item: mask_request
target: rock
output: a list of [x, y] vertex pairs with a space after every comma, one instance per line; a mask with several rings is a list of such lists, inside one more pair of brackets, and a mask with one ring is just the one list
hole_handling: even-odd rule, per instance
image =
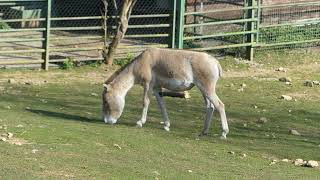
[[283, 82], [292, 82], [291, 78], [286, 77], [282, 77], [278, 79], [280, 80], [278, 81]]
[[320, 85], [320, 81], [313, 81], [313, 84], [316, 85]]
[[299, 166], [301, 166], [305, 164], [305, 163], [303, 159], [297, 159], [294, 161], [294, 165]]
[[289, 160], [287, 159], [282, 159], [282, 162], [289, 162]]
[[7, 136], [9, 139], [13, 137], [13, 133], [9, 133], [11, 132], [7, 133]]
[[285, 82], [286, 85], [292, 85], [292, 82]]
[[282, 67], [277, 68], [275, 71], [284, 72], [288, 71], [284, 68]]
[[244, 158], [246, 158], [248, 156], [245, 154], [240, 155]]
[[255, 105], [254, 104], [253, 108], [256, 109], [259, 107]]
[[236, 153], [234, 151], [230, 151], [227, 153], [234, 155]]
[[113, 146], [121, 150], [122, 149], [118, 144], [114, 144]]
[[271, 160], [273, 161], [268, 165], [273, 165], [277, 163], [278, 161], [274, 159], [275, 160]]
[[190, 173], [194, 172], [192, 170], [188, 170], [189, 174]]
[[8, 79], [8, 83], [13, 84], [16, 82], [15, 79]]
[[245, 124], [244, 122], [243, 127], [247, 127], [248, 126], [246, 122]]
[[32, 152], [34, 154], [40, 150], [34, 149], [30, 152]]
[[258, 123], [265, 124], [263, 123], [267, 123], [268, 119], [265, 117], [261, 117], [258, 121]]
[[306, 80], [304, 83], [304, 85], [309, 87], [313, 87], [313, 82], [310, 80]]
[[291, 101], [293, 98], [291, 96], [287, 95], [282, 95], [281, 98], [282, 99], [289, 101]]
[[288, 132], [290, 132], [290, 134], [300, 136], [301, 134], [296, 130], [292, 129]]
[[319, 163], [318, 162], [313, 160], [309, 160], [305, 165], [308, 167], [313, 167], [311, 168], [319, 167]]
[[97, 98], [98, 94], [96, 93], [91, 93], [91, 96], [96, 96]]
[[243, 92], [244, 91], [244, 87], [243, 89], [242, 87], [238, 89], [238, 92]]
[[2, 137], [1, 139], [0, 137], [0, 141], [3, 141], [4, 142], [8, 140], [4, 137]]
[[243, 83], [244, 84], [239, 85], [243, 88], [245, 88], [247, 85]]

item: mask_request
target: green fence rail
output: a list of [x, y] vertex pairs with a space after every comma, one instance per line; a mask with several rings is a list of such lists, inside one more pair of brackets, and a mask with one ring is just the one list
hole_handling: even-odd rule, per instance
[[[196, 1], [178, 0], [139, 0], [133, 10], [126, 36], [119, 46], [116, 57], [121, 58], [131, 55], [135, 55], [150, 47], [180, 48], [202, 51], [209, 51], [213, 53], [225, 53], [229, 52], [244, 55], [249, 59], [253, 59], [255, 50], [309, 47], [318, 47], [320, 43], [320, 2], [316, 0], [283, 0], [280, 5], [278, 1], [247, 0], [229, 1], [201, 0]], [[103, 54], [115, 33], [119, 13], [123, 0], [107, 0], [107, 6], [100, 0], [85, 1], [79, 0], [60, 1], [56, 0], [0, 0], [0, 66], [22, 64], [36, 64], [47, 70], [52, 65], [71, 59], [75, 61], [99, 61], [104, 60]]]
[[246, 55], [247, 58], [252, 60], [254, 56], [254, 50], [273, 49], [286, 48], [318, 46], [320, 42], [320, 1], [315, 1], [311, 2], [295, 1], [284, 1], [280, 5], [278, 1], [267, 1], [269, 4], [264, 1], [258, 0], [250, 0], [238, 1], [238, 3], [217, 1], [208, 1], [204, 0], [191, 3], [187, 5], [187, 9], [184, 14], [186, 20], [184, 26], [184, 48], [202, 51], [229, 49], [235, 49], [233, 52], [237, 51]]

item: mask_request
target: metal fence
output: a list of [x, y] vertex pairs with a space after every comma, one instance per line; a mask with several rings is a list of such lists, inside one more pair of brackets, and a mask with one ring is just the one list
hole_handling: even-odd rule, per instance
[[[117, 52], [116, 57], [125, 57], [129, 54], [134, 55], [149, 47], [158, 47], [181, 48], [203, 51], [209, 51], [213, 53], [232, 53], [238, 55], [245, 55], [252, 60], [254, 50], [274, 49], [304, 47], [318, 47], [320, 43], [320, 2], [316, 0], [178, 0], [138, 0], [132, 12], [127, 33]], [[110, 42], [115, 33], [118, 15], [122, 5], [122, 0], [106, 0], [108, 6], [104, 5], [103, 0], [70, 0], [66, 1], [60, 0], [0, 0], [0, 65], [25, 64], [37, 64], [46, 69], [50, 66], [70, 59], [74, 61], [90, 61], [103, 60], [103, 51]]]
[[56, 1], [46, 0], [0, 0], [0, 23], [2, 27], [0, 27], [0, 65], [25, 64], [42, 64], [43, 69], [48, 69], [49, 64], [60, 62], [68, 59], [74, 59], [78, 61], [95, 60], [102, 60], [100, 51], [103, 49], [103, 27], [101, 22], [104, 20], [100, 13], [100, 1], [78, 1], [74, 0], [66, 1], [54, 0]]
[[210, 0], [187, 0], [186, 5], [184, 31], [184, 48], [209, 51], [218, 50], [218, 52], [232, 52], [236, 54], [246, 54], [248, 59], [253, 59], [253, 53], [255, 49], [260, 50], [305, 47], [318, 47], [320, 43], [320, 2], [313, 0], [227, 0], [212, 1]]

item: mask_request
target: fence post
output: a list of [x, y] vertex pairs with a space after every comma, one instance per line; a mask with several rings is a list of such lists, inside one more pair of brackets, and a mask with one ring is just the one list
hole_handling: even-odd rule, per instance
[[[246, 49], [246, 58], [251, 61], [252, 59], [253, 61], [254, 53], [254, 49], [253, 45], [255, 40], [255, 34], [253, 33], [249, 33], [251, 34], [248, 34], [246, 39], [247, 43], [250, 43], [250, 47], [249, 45]], [[251, 8], [247, 10], [247, 16], [246, 18], [250, 19], [254, 20], [253, 19], [255, 16], [255, 9], [252, 8], [256, 6], [256, 0], [247, 0], [246, 5], [247, 7], [251, 7]], [[254, 31], [255, 27], [255, 23], [254, 21], [250, 21], [252, 22], [247, 23], [246, 31]]]
[[52, 6], [51, 8], [52, 2], [52, 0], [47, 0], [47, 11], [45, 25], [45, 29], [46, 29], [43, 33], [44, 40], [43, 45], [43, 49], [46, 51], [42, 54], [42, 58], [44, 61], [43, 65], [42, 63], [42, 68], [46, 70], [48, 70], [49, 66], [49, 57], [50, 41], [50, 37], [51, 19], [51, 12]]
[[176, 22], [177, 18], [176, 20], [177, 6], [177, 0], [170, 1], [170, 0], [169, 1], [173, 3], [171, 4], [173, 8], [171, 10], [172, 23], [172, 27], [171, 42], [170, 41], [169, 45], [171, 48], [175, 48], [176, 42], [175, 43], [176, 39]]
[[176, 47], [180, 49], [183, 49], [183, 45], [184, 29], [184, 21], [185, 17], [184, 19], [185, 7], [185, 0], [177, 0], [178, 4], [177, 5], [177, 11], [178, 15], [177, 28], [178, 29], [176, 39], [176, 43], [177, 43]]

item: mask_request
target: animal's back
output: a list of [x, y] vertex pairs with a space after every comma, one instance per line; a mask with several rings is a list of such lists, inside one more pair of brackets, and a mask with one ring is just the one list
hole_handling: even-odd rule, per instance
[[[163, 83], [168, 83], [168, 81], [171, 85], [182, 86], [188, 86], [193, 83], [195, 78], [199, 78], [203, 79], [206, 78], [209, 80], [215, 76], [219, 76], [219, 73], [214, 75], [212, 69], [217, 67], [217, 61], [212, 57], [206, 53], [189, 51], [185, 50], [162, 49], [158, 48], [152, 48], [144, 52], [136, 63], [136, 68], [134, 69], [139, 69], [138, 75], [143, 79], [156, 76], [158, 82], [164, 86], [168, 86]], [[220, 70], [214, 70], [218, 72]]]

